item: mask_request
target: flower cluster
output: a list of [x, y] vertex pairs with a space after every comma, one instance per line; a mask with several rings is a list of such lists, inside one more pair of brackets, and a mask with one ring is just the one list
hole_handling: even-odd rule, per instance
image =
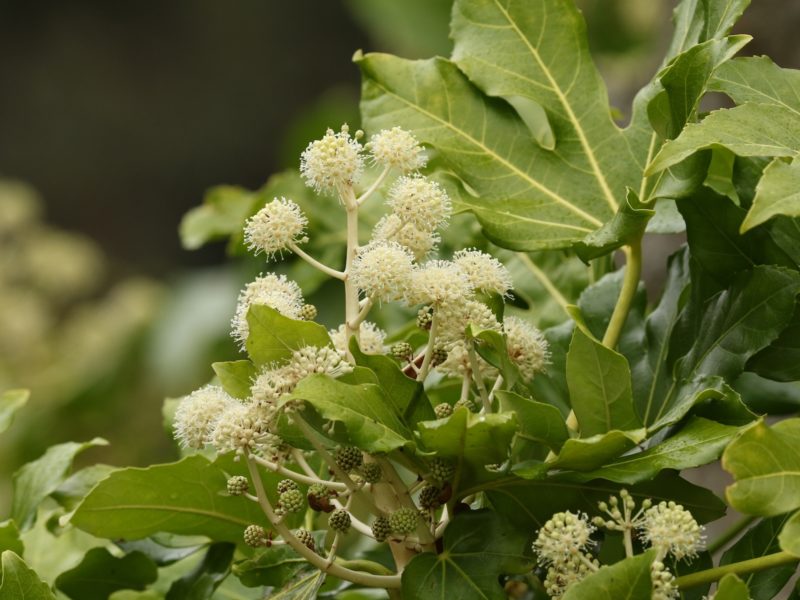
[[594, 529], [586, 514], [567, 512], [558, 513], [545, 523], [533, 544], [533, 549], [540, 563], [548, 568], [544, 583], [545, 589], [551, 598], [559, 599], [571, 585], [579, 581], [598, 568], [599, 564], [588, 551], [595, 544], [591, 538]]

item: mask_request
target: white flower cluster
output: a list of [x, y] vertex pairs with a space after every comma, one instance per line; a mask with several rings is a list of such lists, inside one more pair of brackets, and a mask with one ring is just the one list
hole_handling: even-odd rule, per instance
[[293, 245], [308, 242], [305, 232], [308, 221], [299, 206], [291, 200], [282, 197], [275, 199], [246, 221], [244, 233], [245, 242], [248, 248], [256, 253], [264, 252], [269, 258]]
[[238, 405], [237, 401], [225, 392], [221, 387], [208, 385], [193, 392], [182, 400], [177, 407], [174, 418], [173, 427], [175, 437], [182, 447], [186, 448], [201, 449], [210, 441], [210, 436], [221, 413], [229, 407]]
[[558, 513], [545, 523], [533, 544], [533, 549], [541, 565], [549, 568], [544, 582], [545, 590], [551, 598], [559, 599], [571, 585], [579, 581], [598, 567], [597, 561], [589, 554], [588, 549], [595, 544], [591, 538], [594, 528], [589, 522], [587, 515], [573, 513], [568, 511]]
[[351, 266], [349, 277], [353, 284], [367, 296], [380, 301], [401, 301], [407, 296], [411, 283], [414, 270], [413, 257], [407, 249], [395, 242], [376, 241], [360, 249]]
[[425, 166], [427, 158], [421, 146], [411, 133], [398, 127], [387, 130], [382, 130], [371, 138], [370, 142], [366, 145], [372, 154], [372, 158], [375, 163], [388, 168], [395, 168], [403, 172], [415, 171]]
[[235, 313], [231, 323], [232, 327], [232, 335], [243, 347], [249, 335], [249, 325], [247, 321], [247, 314], [252, 305], [265, 305], [274, 309], [284, 316], [293, 319], [299, 319], [304, 302], [301, 289], [294, 281], [287, 279], [285, 275], [279, 275], [272, 273], [268, 273], [257, 278], [243, 289], [239, 296]]
[[689, 511], [685, 510], [682, 506], [671, 501], [667, 502], [662, 502], [646, 510], [639, 521], [638, 526], [642, 537], [647, 544], [656, 549], [658, 556], [663, 557], [670, 554], [679, 560], [695, 557], [704, 544], [703, 527], [699, 525]]
[[506, 342], [508, 354], [513, 363], [518, 367], [521, 376], [524, 381], [530, 381], [536, 373], [543, 372], [548, 364], [550, 355], [547, 342], [541, 331], [528, 322], [513, 316], [504, 318], [503, 327], [506, 337]]
[[[383, 354], [386, 349], [384, 344], [387, 334], [375, 324], [370, 322], [364, 322], [360, 324], [359, 333], [359, 346], [362, 352], [366, 354]], [[329, 335], [334, 346], [342, 355], [346, 354], [345, 324], [341, 324], [337, 329], [333, 329], [329, 331]]]
[[311, 142], [301, 155], [300, 171], [307, 185], [320, 193], [330, 194], [336, 192], [343, 186], [352, 185], [358, 181], [363, 170], [364, 160], [362, 153], [363, 149], [358, 140], [361, 132], [357, 132], [355, 138], [351, 138], [348, 127], [345, 123], [338, 134], [329, 128], [324, 137]]

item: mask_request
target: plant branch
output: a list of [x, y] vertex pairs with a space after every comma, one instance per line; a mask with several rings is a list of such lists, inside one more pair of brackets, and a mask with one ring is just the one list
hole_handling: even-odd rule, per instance
[[248, 457], [247, 464], [250, 475], [256, 489], [259, 505], [275, 529], [288, 544], [309, 563], [323, 571], [340, 578], [364, 586], [384, 588], [400, 588], [400, 575], [375, 575], [371, 573], [349, 569], [335, 562], [330, 563], [324, 558], [303, 544], [280, 519], [275, 513], [266, 495], [262, 481], [255, 461]]
[[295, 243], [291, 242], [288, 246], [293, 252], [307, 262], [307, 263], [329, 276], [340, 280], [344, 280], [345, 274], [342, 272], [327, 266], [311, 256], [304, 251]]
[[355, 201], [357, 206], [361, 206], [380, 186], [384, 181], [390, 171], [390, 167], [386, 167], [379, 175], [368, 189], [361, 194]]
[[315, 484], [323, 484], [338, 491], [344, 491], [348, 489], [347, 485], [343, 483], [327, 481], [316, 477], [311, 477], [291, 470], [260, 457], [256, 456], [252, 458], [259, 464], [270, 470], [294, 480], [298, 482], [310, 485]]
[[417, 381], [423, 381], [430, 371], [432, 358], [433, 357], [435, 342], [438, 330], [438, 316], [436, 311], [434, 311], [431, 321], [431, 326], [429, 332], [429, 336], [427, 345], [425, 351], [423, 362], [417, 375]]
[[756, 558], [729, 564], [685, 575], [677, 578], [674, 582], [680, 589], [684, 589], [715, 582], [730, 573], [741, 574], [759, 571], [779, 566], [799, 562], [800, 558], [787, 552], [783, 551]]
[[484, 412], [491, 412], [491, 405], [485, 383], [480, 373], [479, 366], [476, 353], [474, 348], [474, 344], [470, 343], [468, 347], [468, 355], [473, 378], [478, 389], [482, 402]]
[[358, 331], [361, 323], [365, 320], [370, 311], [374, 304], [374, 301], [371, 297], [366, 299], [366, 300], [361, 307], [361, 310], [353, 320], [348, 322], [348, 327], [354, 331]]
[[641, 273], [642, 261], [642, 252], [641, 237], [625, 248], [625, 253], [627, 258], [625, 272], [621, 292], [602, 341], [603, 345], [612, 349], [616, 347], [637, 290]]

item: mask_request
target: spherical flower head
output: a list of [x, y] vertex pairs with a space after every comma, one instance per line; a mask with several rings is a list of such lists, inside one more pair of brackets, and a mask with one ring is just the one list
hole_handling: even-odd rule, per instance
[[210, 434], [221, 415], [229, 407], [239, 404], [219, 386], [208, 385], [193, 392], [180, 402], [175, 413], [173, 428], [175, 437], [182, 447], [187, 448], [201, 449], [209, 440]]
[[266, 407], [274, 407], [277, 401], [283, 394], [291, 392], [298, 381], [292, 375], [291, 371], [285, 367], [279, 367], [267, 366], [260, 371], [254, 380], [250, 388], [250, 394], [252, 402], [258, 405]]
[[304, 302], [300, 288], [295, 282], [287, 279], [285, 275], [279, 275], [272, 273], [257, 277], [253, 282], [246, 285], [239, 295], [236, 311], [232, 321], [232, 336], [240, 342], [243, 347], [249, 335], [249, 325], [247, 321], [247, 315], [249, 308], [253, 305], [264, 305], [269, 306], [287, 318], [298, 319]]
[[651, 600], [677, 600], [681, 596], [678, 588], [675, 584], [675, 577], [660, 560], [655, 560], [651, 565], [651, 575], [652, 589]]
[[343, 359], [335, 348], [327, 346], [323, 347], [306, 346], [292, 352], [292, 356], [286, 370], [297, 382], [310, 374], [325, 374], [334, 378], [352, 372], [352, 365]]
[[351, 265], [348, 276], [354, 285], [367, 296], [382, 301], [391, 301], [403, 299], [412, 281], [412, 273], [414, 269], [413, 257], [407, 249], [395, 242], [388, 242], [376, 241], [360, 249]]
[[539, 531], [537, 538], [533, 544], [533, 548], [542, 564], [556, 564], [568, 562], [570, 558], [578, 555], [592, 545], [591, 535], [595, 529], [589, 522], [587, 515], [580, 513], [576, 514], [568, 511], [556, 513]]
[[454, 255], [453, 260], [466, 274], [475, 289], [488, 293], [495, 293], [506, 296], [513, 286], [511, 275], [507, 268], [492, 256], [476, 249], [467, 249], [458, 251]]
[[638, 523], [638, 527], [645, 542], [656, 550], [661, 557], [671, 553], [677, 560], [694, 557], [702, 547], [704, 540], [703, 529], [696, 521], [691, 514], [680, 505], [671, 502], [661, 502], [645, 511]]
[[[362, 352], [366, 354], [384, 354], [384, 341], [387, 334], [375, 324], [369, 321], [360, 323], [359, 332], [359, 346]], [[345, 325], [343, 324], [336, 329], [329, 330], [329, 335], [334, 346], [340, 354], [346, 354], [347, 346], [345, 336]]]
[[428, 262], [421, 268], [414, 271], [411, 280], [411, 287], [408, 294], [409, 304], [428, 304], [437, 308], [449, 303], [462, 303], [472, 298], [474, 291], [472, 285], [464, 272], [456, 265], [449, 261], [436, 260]]
[[395, 214], [390, 214], [385, 216], [378, 222], [373, 230], [372, 239], [376, 241], [384, 241], [395, 242], [407, 248], [414, 256], [418, 260], [422, 259], [433, 251], [441, 241], [441, 237], [437, 232], [420, 229], [411, 223], [405, 223]]
[[489, 307], [482, 303], [475, 300], [467, 300], [462, 303], [451, 303], [443, 305], [437, 309], [438, 330], [437, 339], [446, 344], [464, 340], [466, 327], [471, 324], [481, 330], [488, 330], [501, 331], [501, 325], [497, 320], [495, 315]]
[[449, 197], [444, 188], [437, 183], [421, 175], [401, 176], [390, 189], [388, 196], [387, 203], [395, 214], [405, 223], [410, 223], [422, 230], [432, 231], [446, 223], [451, 213], [451, 205]]
[[[437, 371], [447, 376], [456, 377], [461, 377], [470, 376], [472, 372], [472, 364], [465, 341], [459, 341], [449, 344], [446, 348], [446, 359], [435, 367]], [[485, 379], [496, 377], [497, 373], [496, 369], [479, 356], [475, 356], [480, 376]]]
[[321, 140], [312, 141], [302, 153], [300, 170], [307, 186], [312, 188], [321, 193], [334, 193], [340, 187], [354, 184], [359, 178], [363, 169], [364, 161], [362, 154], [363, 149], [360, 143], [349, 135], [349, 128], [345, 123], [338, 134], [329, 128]]
[[392, 167], [404, 172], [414, 171], [425, 166], [427, 158], [423, 149], [411, 133], [399, 127], [395, 127], [388, 130], [382, 130], [371, 138], [367, 146], [375, 163], [385, 167]]
[[547, 341], [541, 331], [531, 324], [521, 318], [510, 316], [505, 318], [503, 326], [506, 336], [506, 344], [509, 357], [517, 366], [522, 377], [526, 381], [530, 381], [536, 373], [543, 372], [549, 362], [549, 351]]
[[567, 592], [570, 587], [584, 578], [594, 571], [586, 563], [594, 564], [598, 568], [600, 563], [590, 555], [583, 553], [582, 556], [575, 555], [562, 562], [552, 564], [548, 569], [546, 577], [543, 583], [545, 590], [550, 598], [554, 600], [558, 600]]
[[275, 199], [247, 220], [244, 231], [244, 239], [248, 248], [256, 253], [264, 252], [269, 258], [295, 244], [305, 243], [308, 239], [305, 235], [305, 231], [308, 221], [299, 206], [291, 200], [282, 197]]
[[271, 441], [267, 429], [268, 425], [258, 414], [252, 405], [235, 402], [227, 407], [220, 415], [210, 436], [210, 441], [219, 453], [225, 453], [233, 451], [242, 454], [254, 453], [265, 439]]

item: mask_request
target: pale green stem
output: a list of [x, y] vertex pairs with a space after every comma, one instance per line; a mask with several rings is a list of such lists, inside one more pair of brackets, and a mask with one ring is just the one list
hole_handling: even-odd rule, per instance
[[618, 300], [611, 317], [609, 324], [602, 341], [603, 345], [614, 350], [618, 342], [637, 290], [641, 273], [642, 261], [642, 254], [641, 237], [624, 249], [627, 259], [622, 288]]
[[297, 255], [307, 262], [307, 263], [329, 276], [340, 280], [344, 280], [345, 274], [342, 272], [327, 266], [311, 256], [294, 243], [290, 243], [289, 248]]
[[293, 448], [291, 452], [292, 457], [295, 462], [309, 477], [316, 478], [317, 476], [316, 474], [305, 459], [301, 450]]
[[471, 385], [471, 378], [465, 375], [462, 379], [461, 394], [460, 392], [459, 402], [465, 402], [468, 398]]
[[371, 297], [366, 299], [366, 302], [360, 304], [361, 309], [356, 318], [348, 323], [349, 327], [354, 331], [358, 331], [361, 323], [365, 320], [374, 305], [374, 301]]
[[386, 167], [380, 174], [368, 189], [359, 196], [355, 201], [356, 205], [359, 206], [363, 204], [381, 185], [383, 183], [390, 171], [390, 167]]
[[348, 489], [344, 483], [332, 482], [309, 476], [293, 471], [282, 466], [267, 460], [261, 457], [252, 458], [261, 465], [270, 470], [301, 483], [309, 485], [318, 484], [322, 484], [337, 490], [338, 491], [344, 491]]
[[470, 342], [468, 349], [468, 353], [472, 375], [479, 392], [485, 413], [491, 412], [491, 405], [485, 383], [479, 371], [479, 366], [476, 353], [473, 345]]
[[354, 360], [349, 350], [349, 340], [353, 335], [358, 336], [358, 328], [354, 329], [349, 324], [355, 321], [359, 313], [359, 306], [358, 291], [350, 280], [349, 275], [358, 247], [358, 203], [355, 197], [351, 186], [346, 186], [339, 190], [341, 198], [346, 209], [347, 225], [347, 240], [346, 259], [344, 273], [345, 303], [345, 345], [347, 358], [352, 364]]
[[493, 399], [495, 394], [502, 386], [504, 382], [502, 375], [498, 375], [497, 379], [496, 379], [492, 388], [489, 393], [489, 398], [490, 404]]
[[434, 311], [429, 332], [429, 337], [424, 356], [423, 362], [417, 375], [417, 381], [423, 381], [430, 371], [436, 338], [438, 331], [438, 316], [436, 311]]
[[391, 575], [375, 575], [371, 573], [349, 569], [335, 562], [331, 563], [303, 544], [281, 520], [275, 513], [268, 499], [256, 464], [252, 457], [248, 457], [247, 465], [257, 493], [259, 505], [279, 535], [304, 559], [317, 568], [336, 577], [364, 586], [383, 588], [400, 588], [401, 578], [399, 574]]
[[731, 573], [738, 575], [768, 569], [782, 565], [800, 562], [800, 558], [784, 551], [756, 558], [733, 563], [689, 574], [679, 577], [675, 581], [675, 585], [681, 589], [712, 583]]
[[717, 538], [707, 545], [707, 550], [711, 555], [726, 545], [754, 522], [758, 517], [748, 515], [739, 520]]

